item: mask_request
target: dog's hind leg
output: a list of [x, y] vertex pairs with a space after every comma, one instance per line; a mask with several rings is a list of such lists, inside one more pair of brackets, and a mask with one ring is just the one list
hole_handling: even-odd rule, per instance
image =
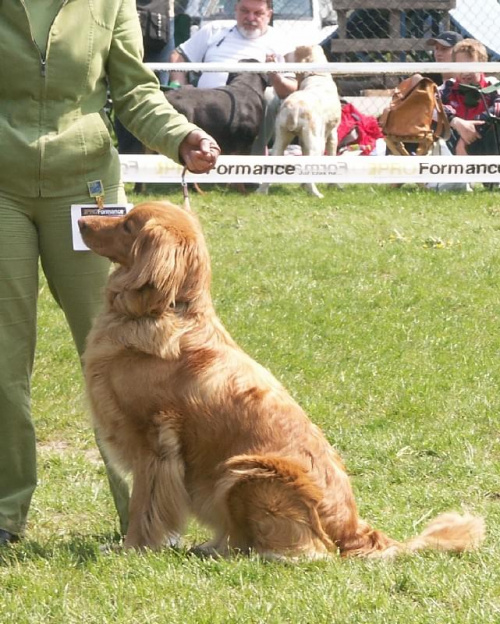
[[[322, 156], [324, 149], [323, 130], [321, 128], [316, 130], [317, 133], [309, 133], [305, 131], [302, 132], [301, 141], [300, 140], [303, 155]], [[314, 182], [303, 183], [303, 187], [311, 194], [319, 198], [324, 198], [323, 194], [318, 189]]]
[[[285, 150], [288, 145], [293, 139], [295, 135], [292, 133], [280, 128], [277, 124], [276, 129], [276, 135], [272, 150], [272, 156], [280, 156], [284, 154]], [[270, 184], [269, 182], [265, 182], [260, 184], [256, 192], [256, 193], [260, 194], [267, 195], [269, 191]]]
[[337, 126], [327, 128], [326, 139], [325, 151], [327, 155], [334, 156], [337, 154], [338, 137], [337, 130]]
[[159, 548], [166, 545], [169, 540], [175, 541], [183, 529], [189, 507], [189, 498], [184, 483], [184, 465], [181, 457], [178, 436], [166, 423], [159, 427], [158, 439], [154, 450], [142, 451], [138, 454], [133, 463], [133, 485], [130, 503], [129, 527], [124, 544], [125, 548]]
[[[338, 140], [338, 134], [337, 130], [338, 126], [334, 125], [335, 126], [327, 126], [326, 139], [325, 151], [326, 155], [333, 156], [337, 156]], [[331, 185], [338, 189], [342, 189], [342, 185], [338, 184], [333, 184]]]
[[232, 458], [225, 465], [227, 472], [216, 486], [219, 493], [225, 491], [228, 514], [228, 546], [231, 551], [246, 552], [253, 550], [266, 558], [297, 557], [316, 558], [325, 557], [334, 546], [324, 531], [318, 513], [318, 507], [322, 497], [320, 491], [309, 478], [305, 470], [298, 464], [287, 459], [266, 455], [261, 456], [240, 456]]

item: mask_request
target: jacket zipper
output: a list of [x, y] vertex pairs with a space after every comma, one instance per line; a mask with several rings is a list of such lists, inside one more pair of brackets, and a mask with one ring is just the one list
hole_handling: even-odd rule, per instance
[[48, 31], [46, 46], [46, 51], [44, 56], [40, 52], [41, 62], [41, 74], [45, 79], [46, 71], [46, 61], [49, 48], [50, 34], [55, 21], [59, 14], [66, 4], [67, 4], [68, 0], [63, 0], [60, 5], [50, 24]]
[[20, 0], [24, 8], [26, 15], [30, 31], [31, 38], [34, 44], [38, 51], [40, 59], [40, 69], [41, 77], [44, 78], [46, 77], [46, 72], [47, 54], [49, 46], [50, 32], [52, 29], [54, 23], [62, 8], [67, 4], [68, 0], [63, 0], [52, 21], [49, 27], [46, 45], [46, 51], [43, 55], [40, 48], [34, 38], [29, 17], [29, 13], [26, 7], [24, 0]]
[[[19, 0], [24, 8], [32, 41], [38, 52], [40, 61], [40, 73], [43, 80], [42, 91], [44, 91], [46, 87], [46, 75], [47, 55], [49, 46], [50, 32], [56, 19], [63, 7], [67, 4], [68, 0], [63, 0], [50, 25], [48, 31], [45, 54], [44, 55], [34, 38], [28, 11], [24, 0]], [[44, 141], [40, 139], [39, 167], [38, 182], [38, 197], [42, 196], [41, 188], [42, 182], [42, 165], [44, 149]], [[45, 96], [41, 93], [39, 115], [40, 128], [42, 127], [43, 113]]]

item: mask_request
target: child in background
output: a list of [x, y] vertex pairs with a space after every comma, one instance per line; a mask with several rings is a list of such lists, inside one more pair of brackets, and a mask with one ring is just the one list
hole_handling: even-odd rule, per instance
[[[497, 90], [484, 95], [484, 101], [478, 90], [488, 87], [491, 83], [482, 72], [464, 72], [457, 75], [455, 80], [446, 80], [439, 90], [452, 131], [452, 136], [447, 144], [455, 155], [480, 154], [498, 154], [498, 148], [496, 141], [495, 130], [491, 117], [500, 117], [500, 94]], [[473, 39], [465, 39], [456, 44], [453, 49], [452, 56], [453, 61], [461, 63], [474, 62], [484, 62], [488, 61], [487, 51], [483, 44]], [[477, 90], [468, 89], [467, 85], [476, 86]]]

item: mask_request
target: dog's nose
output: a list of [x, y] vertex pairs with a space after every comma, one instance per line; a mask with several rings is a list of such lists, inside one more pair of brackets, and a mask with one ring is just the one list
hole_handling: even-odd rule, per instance
[[87, 224], [85, 219], [84, 218], [80, 218], [77, 223], [78, 223], [79, 230], [82, 231], [86, 228], [87, 228]]

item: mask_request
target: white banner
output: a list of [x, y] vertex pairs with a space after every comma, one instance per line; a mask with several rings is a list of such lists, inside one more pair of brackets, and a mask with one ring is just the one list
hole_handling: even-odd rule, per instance
[[[481, 182], [500, 183], [500, 156], [428, 156], [424, 157], [386, 156], [343, 156], [339, 157], [285, 156], [220, 156], [215, 168], [207, 174], [186, 174], [186, 182], [209, 183], [223, 183], [246, 182], [250, 183], [271, 182], [283, 184], [309, 182], [324, 183], [371, 184], [415, 182], [419, 183], [440, 182]], [[127, 182], [181, 183], [182, 167], [164, 156], [154, 155], [120, 155], [123, 180]]]

